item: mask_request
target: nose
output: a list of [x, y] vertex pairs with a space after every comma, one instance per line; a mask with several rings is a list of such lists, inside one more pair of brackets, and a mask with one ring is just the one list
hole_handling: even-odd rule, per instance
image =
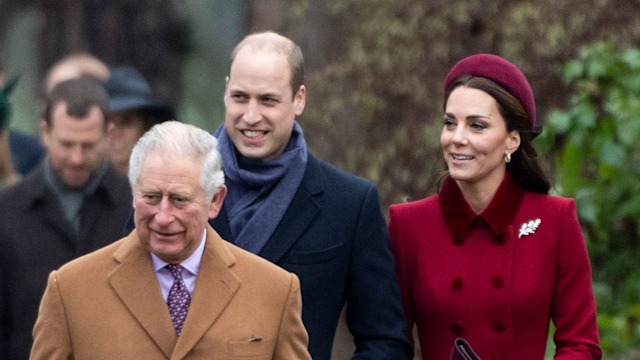
[[70, 149], [69, 156], [69, 162], [73, 165], [74, 165], [78, 166], [83, 164], [84, 162], [85, 156], [84, 151], [81, 146], [74, 146], [74, 147]]
[[467, 138], [465, 129], [461, 126], [457, 126], [453, 132], [452, 137], [452, 142], [458, 145], [463, 145], [467, 143]]
[[162, 226], [170, 224], [175, 218], [173, 214], [173, 206], [167, 197], [163, 197], [163, 199], [161, 200], [154, 218], [157, 224]]
[[249, 125], [253, 125], [259, 122], [260, 122], [261, 118], [262, 118], [259, 105], [258, 102], [252, 99], [248, 102], [246, 110], [243, 116], [243, 120]]

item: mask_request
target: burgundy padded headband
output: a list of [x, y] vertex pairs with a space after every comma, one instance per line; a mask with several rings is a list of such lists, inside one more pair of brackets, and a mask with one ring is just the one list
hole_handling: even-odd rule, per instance
[[503, 58], [495, 55], [487, 54], [477, 54], [465, 58], [456, 63], [447, 76], [445, 82], [445, 91], [454, 80], [462, 75], [468, 74], [475, 76], [487, 78], [497, 83], [503, 87], [519, 101], [529, 116], [532, 129], [535, 129], [536, 119], [536, 111], [534, 98], [532, 90], [528, 81], [524, 75], [515, 65]]

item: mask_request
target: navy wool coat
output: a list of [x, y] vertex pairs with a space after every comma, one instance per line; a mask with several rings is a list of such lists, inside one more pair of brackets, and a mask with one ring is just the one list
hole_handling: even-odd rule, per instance
[[[310, 155], [302, 182], [283, 218], [263, 249], [258, 255], [294, 273], [300, 278], [303, 303], [302, 318], [310, 337], [309, 348], [314, 360], [330, 359], [332, 346], [338, 320], [343, 306], [347, 303], [347, 324], [357, 346], [353, 359], [411, 359], [411, 350], [404, 330], [405, 323], [386, 223], [381, 211], [377, 188], [370, 182], [340, 170]], [[221, 212], [211, 223], [222, 238], [234, 242], [224, 205]]]
[[0, 284], [0, 359], [19, 360], [28, 358], [32, 343], [32, 332], [37, 316], [41, 298], [45, 289], [49, 273], [67, 262], [113, 242], [121, 237], [123, 228], [131, 212], [132, 196], [127, 177], [120, 174], [111, 166], [94, 193], [84, 200], [81, 210], [80, 232], [77, 236], [63, 214], [60, 203], [46, 184], [43, 164], [18, 183], [0, 191], [0, 270], [2, 277]]

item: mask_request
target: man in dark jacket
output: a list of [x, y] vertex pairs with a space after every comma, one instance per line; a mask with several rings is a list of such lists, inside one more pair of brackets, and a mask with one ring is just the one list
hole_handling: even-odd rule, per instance
[[46, 149], [46, 159], [19, 183], [0, 191], [0, 272], [2, 276], [0, 283], [0, 359], [28, 359], [32, 341], [32, 330], [49, 273], [70, 260], [104, 246], [120, 238], [131, 209], [132, 197], [127, 178], [114, 170], [106, 157], [105, 142], [108, 126], [105, 120], [108, 97], [101, 81], [89, 76], [59, 82], [47, 96], [45, 119], [40, 124], [42, 139]]
[[223, 158], [223, 167], [229, 191], [220, 215], [210, 222], [223, 238], [267, 259], [296, 274], [300, 278], [303, 303], [303, 321], [309, 334], [309, 350], [314, 360], [330, 359], [335, 331], [342, 308], [347, 303], [346, 319], [355, 344], [354, 359], [399, 360], [412, 358], [412, 352], [405, 334], [405, 322], [386, 225], [380, 209], [378, 191], [372, 183], [342, 171], [316, 158], [308, 152], [302, 130], [295, 119], [303, 113], [306, 99], [306, 90], [303, 84], [303, 58], [300, 48], [290, 40], [272, 32], [249, 35], [234, 49], [225, 93], [226, 123], [215, 131]]

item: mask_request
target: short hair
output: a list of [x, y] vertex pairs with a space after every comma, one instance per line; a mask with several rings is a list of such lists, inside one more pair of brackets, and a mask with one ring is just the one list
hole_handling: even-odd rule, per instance
[[163, 152], [181, 156], [203, 158], [200, 172], [199, 183], [210, 201], [224, 183], [224, 173], [222, 169], [222, 160], [221, 155], [217, 148], [217, 139], [209, 133], [195, 126], [177, 121], [167, 121], [154, 126], [139, 139], [132, 152], [129, 163], [129, 179], [132, 189], [136, 188], [141, 166], [145, 156], [150, 153]]
[[63, 81], [56, 85], [47, 96], [44, 119], [48, 126], [52, 126], [52, 118], [53, 112], [56, 106], [61, 103], [67, 103], [67, 115], [77, 118], [82, 118], [86, 117], [93, 106], [98, 106], [103, 116], [104, 126], [107, 127], [106, 115], [108, 111], [108, 96], [102, 81], [92, 76], [84, 75], [83, 76]]
[[250, 47], [253, 50], [267, 49], [272, 50], [279, 54], [282, 54], [286, 56], [289, 64], [291, 77], [290, 82], [292, 90], [292, 97], [296, 94], [304, 82], [304, 57], [300, 48], [295, 42], [288, 38], [272, 31], [264, 31], [266, 32], [254, 33], [247, 36], [233, 49], [230, 61], [229, 73], [235, 59], [240, 50], [246, 47]]
[[51, 66], [47, 72], [44, 83], [44, 93], [48, 94], [59, 82], [84, 75], [91, 75], [101, 80], [106, 81], [109, 77], [110, 72], [108, 66], [102, 61], [89, 53], [81, 52], [77, 52], [66, 56]]

